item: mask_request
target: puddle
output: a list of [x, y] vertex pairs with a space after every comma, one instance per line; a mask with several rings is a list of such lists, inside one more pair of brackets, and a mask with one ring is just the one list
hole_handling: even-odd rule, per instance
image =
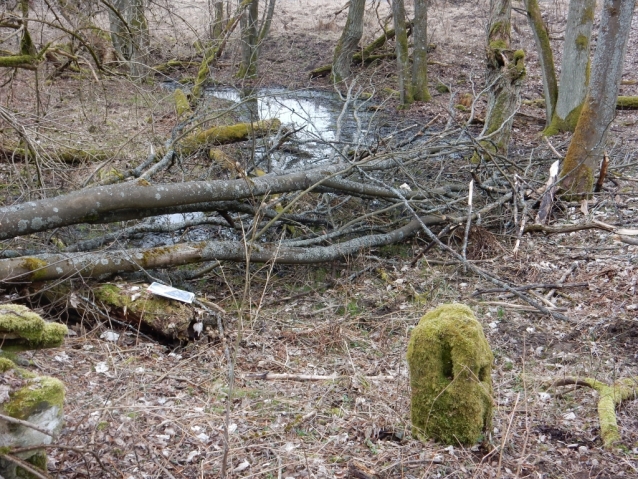
[[[283, 89], [266, 88], [246, 91], [228, 88], [213, 88], [206, 91], [207, 95], [236, 103], [236, 108], [242, 121], [253, 121], [265, 119], [278, 118], [287, 129], [299, 130], [294, 137], [285, 143], [280, 151], [274, 151], [269, 159], [271, 166], [283, 170], [290, 167], [311, 166], [333, 160], [338, 151], [347, 143], [359, 142], [363, 146], [369, 141], [366, 128], [371, 116], [365, 107], [358, 110], [357, 115], [361, 124], [359, 129], [351, 108], [342, 118], [340, 142], [336, 143], [336, 135], [338, 120], [342, 110], [343, 102], [336, 93], [313, 90], [290, 91]], [[361, 107], [363, 102], [356, 102], [353, 107]], [[263, 154], [264, 147], [256, 151]]]

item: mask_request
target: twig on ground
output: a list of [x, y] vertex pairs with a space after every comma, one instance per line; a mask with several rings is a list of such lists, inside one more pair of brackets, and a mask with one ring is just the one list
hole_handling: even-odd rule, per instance
[[[527, 285], [517, 286], [513, 286], [513, 289], [520, 290], [518, 291], [537, 289], [549, 289], [553, 290], [557, 289], [574, 288], [586, 287], [590, 284], [586, 282], [572, 283], [563, 284], [564, 278], [556, 283], [535, 283]], [[478, 296], [484, 294], [502, 292], [507, 291], [502, 288], [493, 288], [491, 289], [480, 289], [475, 291], [471, 296], [472, 297]], [[546, 296], [546, 300], [550, 298]]]

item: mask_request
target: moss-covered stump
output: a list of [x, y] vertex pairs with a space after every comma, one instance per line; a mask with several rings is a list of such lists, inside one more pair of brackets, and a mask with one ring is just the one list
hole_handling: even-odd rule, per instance
[[3, 351], [20, 351], [56, 347], [61, 345], [67, 332], [67, 327], [61, 324], [45, 322], [39, 315], [25, 306], [13, 304], [0, 305], [0, 339]]
[[480, 324], [469, 307], [459, 304], [446, 304], [426, 314], [412, 332], [408, 347], [408, 360], [410, 372], [412, 394], [411, 401], [411, 416], [414, 435], [424, 440], [429, 438], [448, 444], [473, 444], [480, 440], [485, 432], [490, 430], [492, 415], [492, 387], [491, 370], [493, 356]]
[[277, 119], [271, 119], [269, 120], [263, 120], [250, 123], [239, 123], [234, 125], [224, 126], [217, 126], [189, 135], [180, 142], [179, 152], [183, 154], [189, 154], [208, 145], [221, 145], [233, 143], [261, 137], [277, 132], [282, 123]]
[[[62, 382], [54, 378], [37, 376], [26, 370], [16, 367], [14, 363], [5, 358], [0, 358], [0, 370], [2, 374], [0, 381], [0, 414], [30, 423], [47, 434], [30, 427], [5, 420], [0, 420], [0, 446], [4, 449], [2, 453], [8, 453], [28, 462], [36, 468], [46, 471], [46, 454], [44, 450], [38, 449], [20, 453], [11, 454], [11, 448], [25, 448], [51, 444], [55, 435], [61, 431], [63, 420], [64, 386]], [[0, 476], [7, 479], [36, 477], [9, 460], [0, 459]]]

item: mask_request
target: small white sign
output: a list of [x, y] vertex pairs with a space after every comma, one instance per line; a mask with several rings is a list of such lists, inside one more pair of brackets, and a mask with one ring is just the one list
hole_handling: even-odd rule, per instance
[[193, 293], [178, 289], [155, 282], [154, 282], [148, 287], [147, 291], [157, 295], [180, 301], [187, 303], [192, 303], [196, 295]]

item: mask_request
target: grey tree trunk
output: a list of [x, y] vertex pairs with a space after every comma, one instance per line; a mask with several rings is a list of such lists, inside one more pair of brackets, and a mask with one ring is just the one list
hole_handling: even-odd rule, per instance
[[429, 101], [431, 98], [428, 87], [427, 74], [427, 50], [428, 46], [427, 31], [427, 9], [426, 0], [415, 0], [415, 13], [413, 31], [413, 39], [414, 43], [413, 52], [412, 79], [412, 91], [414, 100], [421, 101]]
[[216, 40], [220, 38], [223, 30], [224, 22], [224, 5], [223, 1], [216, 0], [212, 2], [211, 15], [212, 19], [210, 33], [211, 39]]
[[587, 93], [590, 69], [590, 41], [595, 12], [596, 0], [570, 0], [563, 55], [560, 80], [557, 103], [552, 115], [552, 120], [543, 134], [550, 136], [561, 131], [574, 131]]
[[113, 0], [112, 5], [117, 13], [109, 8], [109, 17], [112, 42], [116, 51], [121, 58], [128, 62], [130, 74], [137, 78], [145, 76], [148, 72], [147, 64], [149, 45], [149, 35], [148, 24], [145, 17], [145, 0]]
[[365, 5], [365, 0], [351, 0], [345, 27], [339, 40], [335, 48], [332, 69], [332, 80], [336, 83], [341, 82], [349, 78], [351, 73], [351, 68], [352, 56], [357, 49], [363, 33], [363, 20]]
[[592, 64], [589, 90], [582, 107], [574, 133], [564, 160], [561, 175], [564, 179], [562, 185], [565, 197], [576, 198], [588, 197], [592, 193], [594, 182], [594, 174], [601, 160], [607, 132], [614, 117], [617, 98], [622, 74], [625, 55], [636, 0], [605, 0], [600, 23], [600, 31]]
[[396, 39], [397, 68], [400, 97], [401, 104], [405, 106], [413, 102], [412, 87], [410, 77], [410, 70], [408, 52], [408, 46], [404, 0], [392, 0], [392, 10]]
[[[539, 57], [539, 62], [541, 66], [545, 101], [546, 113], [546, 126], [550, 125], [559, 93], [555, 69], [555, 65], [548, 32], [540, 10], [538, 0], [525, 0], [525, 7], [529, 23], [534, 35], [535, 42]], [[570, 3], [579, 3], [577, 0]]]
[[[526, 74], [524, 59], [524, 52], [520, 50], [513, 51], [510, 47], [511, 21], [511, 0], [491, 0], [490, 20], [487, 41], [487, 67], [486, 82], [490, 87], [488, 94], [488, 108], [484, 127], [480, 141], [485, 150], [492, 154], [507, 155], [513, 117], [519, 105], [521, 85]], [[478, 153], [471, 160], [479, 161]]]
[[258, 0], [252, 0], [248, 5], [241, 22], [242, 28], [242, 60], [239, 71], [237, 75], [239, 78], [254, 77], [257, 75], [257, 59], [258, 51], [257, 47], [258, 33], [257, 27], [258, 17]]

